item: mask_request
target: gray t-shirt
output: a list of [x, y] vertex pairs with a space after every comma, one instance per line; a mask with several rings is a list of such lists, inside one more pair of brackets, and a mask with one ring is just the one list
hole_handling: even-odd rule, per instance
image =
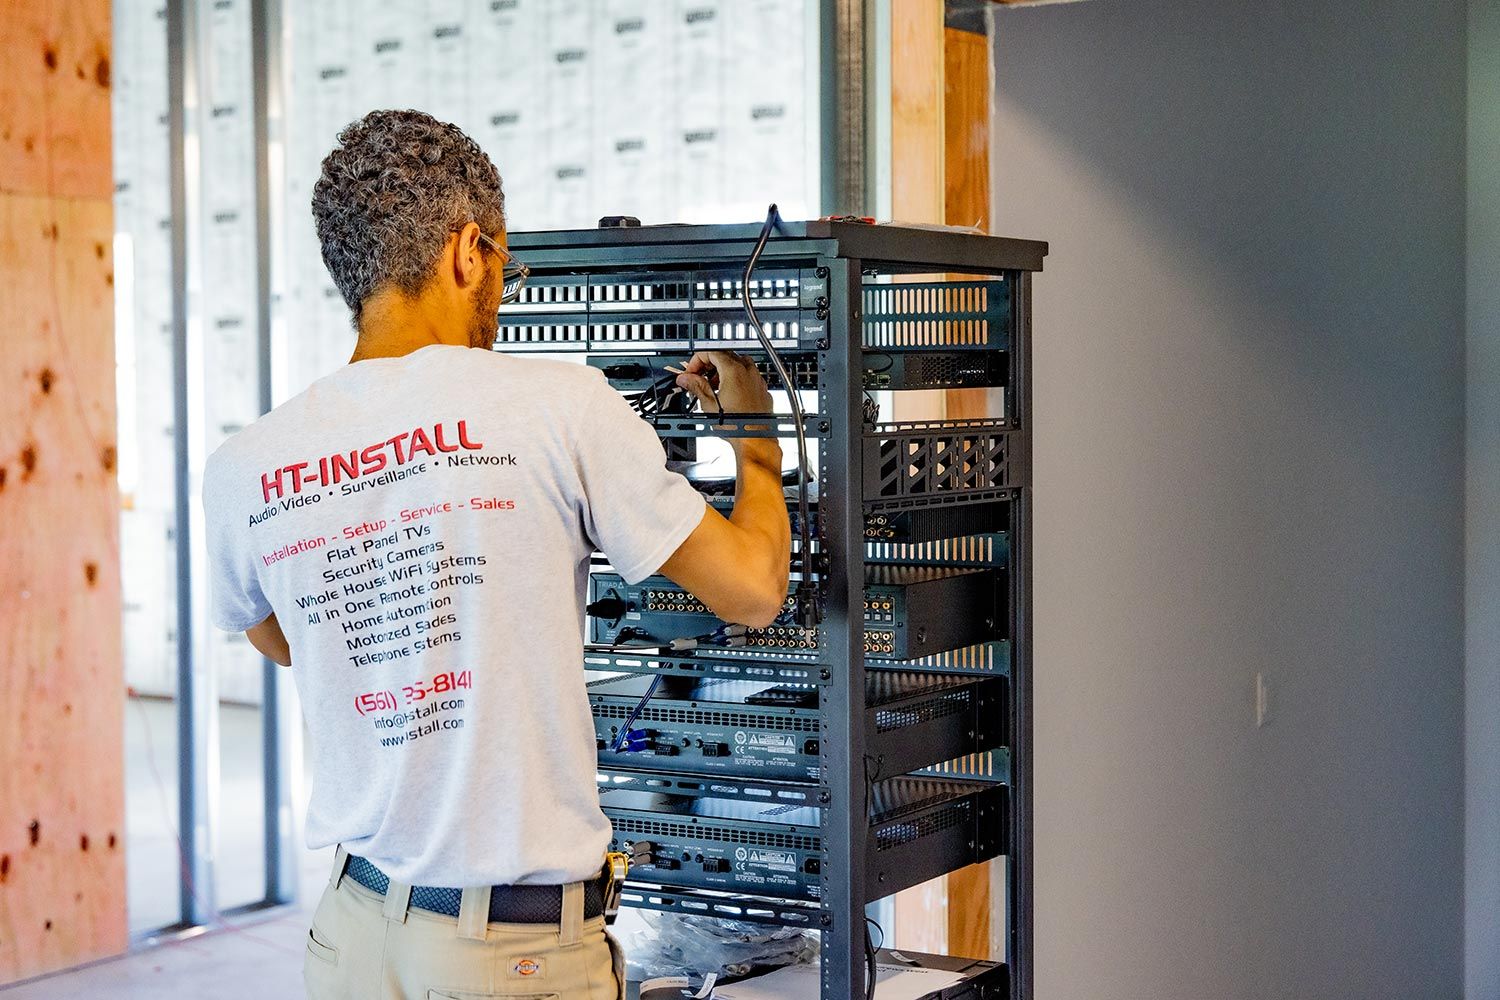
[[231, 438], [209, 458], [202, 479], [215, 625], [241, 631], [275, 613], [290, 643], [293, 671], [310, 736], [314, 772], [306, 835], [312, 848], [341, 843], [404, 882], [446, 886], [565, 882], [598, 872], [611, 832], [597, 801], [594, 733], [583, 675], [583, 614], [589, 558], [597, 547], [631, 583], [655, 572], [702, 520], [705, 502], [684, 478], [667, 470], [660, 442], [597, 371], [582, 365], [433, 345], [403, 357], [360, 361], [327, 376]]

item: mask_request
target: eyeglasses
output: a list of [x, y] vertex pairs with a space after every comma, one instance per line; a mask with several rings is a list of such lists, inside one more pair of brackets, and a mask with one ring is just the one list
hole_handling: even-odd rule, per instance
[[510, 252], [489, 236], [480, 231], [478, 238], [486, 246], [502, 257], [502, 291], [501, 304], [507, 304], [516, 301], [530, 274], [528, 265], [514, 257]]

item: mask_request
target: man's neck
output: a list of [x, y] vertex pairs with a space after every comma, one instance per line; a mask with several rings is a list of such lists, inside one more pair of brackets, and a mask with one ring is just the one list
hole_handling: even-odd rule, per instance
[[373, 358], [404, 356], [422, 348], [436, 344], [468, 346], [468, 330], [452, 322], [453, 310], [438, 309], [424, 297], [410, 298], [395, 292], [383, 292], [371, 297], [361, 311], [357, 344], [350, 359], [351, 363]]

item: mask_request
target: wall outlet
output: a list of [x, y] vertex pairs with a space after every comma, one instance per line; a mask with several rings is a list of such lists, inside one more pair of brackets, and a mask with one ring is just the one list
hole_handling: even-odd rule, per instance
[[1263, 673], [1258, 672], [1255, 676], [1255, 723], [1258, 728], [1264, 727], [1269, 719], [1270, 711], [1270, 689], [1269, 682]]

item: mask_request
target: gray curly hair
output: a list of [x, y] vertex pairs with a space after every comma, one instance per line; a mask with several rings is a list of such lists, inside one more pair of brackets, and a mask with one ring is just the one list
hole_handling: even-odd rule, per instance
[[485, 234], [493, 236], [505, 230], [504, 196], [500, 176], [487, 154], [458, 127], [415, 110], [378, 110], [342, 128], [335, 147], [322, 162], [321, 174], [313, 189], [312, 211], [325, 265], [358, 324], [364, 304], [372, 293], [390, 285], [414, 296], [426, 286], [448, 234], [474, 220]]

